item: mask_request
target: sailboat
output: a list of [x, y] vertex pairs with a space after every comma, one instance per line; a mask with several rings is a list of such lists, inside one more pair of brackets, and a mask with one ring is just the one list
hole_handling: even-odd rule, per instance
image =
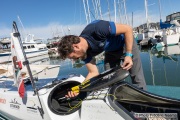
[[166, 17], [166, 21], [164, 22], [162, 22], [162, 18], [161, 11], [162, 13], [161, 6], [161, 0], [157, 0], [159, 1], [159, 8], [160, 16], [160, 20], [159, 25], [160, 23], [160, 29], [154, 32], [154, 34], [150, 41], [151, 41], [151, 42], [154, 46], [158, 48], [166, 46], [177, 45], [179, 42], [180, 37], [180, 33], [179, 29], [180, 23], [178, 21], [178, 13], [174, 13], [167, 16]]
[[[127, 82], [123, 81], [129, 76], [129, 71], [123, 70], [120, 66], [108, 70], [101, 73], [97, 76], [83, 82], [85, 78], [81, 75], [77, 74], [73, 74], [66, 76], [60, 77], [59, 75], [49, 78], [47, 75], [43, 78], [40, 77], [38, 78], [34, 76], [41, 74], [41, 76], [47, 74], [49, 75], [54, 72], [54, 67], [45, 71], [40, 71], [35, 74], [32, 73], [31, 68], [24, 53], [23, 48], [21, 45], [20, 32], [19, 34], [15, 21], [13, 24], [15, 31], [11, 35], [15, 43], [12, 47], [13, 52], [12, 59], [14, 60], [13, 64], [14, 78], [0, 78], [0, 112], [5, 116], [11, 119], [36, 120], [111, 120], [109, 119], [117, 120], [130, 120], [148, 118], [171, 118], [175, 119], [180, 117], [180, 100], [165, 97], [153, 94], [136, 87]], [[74, 90], [79, 92], [79, 95], [73, 98], [69, 98], [63, 97], [67, 94], [68, 90]], [[27, 67], [28, 76], [24, 76], [22, 70]]]

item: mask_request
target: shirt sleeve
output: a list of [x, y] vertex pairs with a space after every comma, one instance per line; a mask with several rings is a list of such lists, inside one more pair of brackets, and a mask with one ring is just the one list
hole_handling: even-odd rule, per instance
[[111, 35], [115, 36], [116, 34], [116, 30], [115, 23], [113, 22], [109, 22], [110, 24], [109, 30]]

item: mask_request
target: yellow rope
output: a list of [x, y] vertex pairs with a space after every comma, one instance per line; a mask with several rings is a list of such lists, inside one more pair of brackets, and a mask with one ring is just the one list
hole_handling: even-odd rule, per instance
[[104, 96], [113, 96], [116, 101], [117, 97], [113, 94], [108, 94]]
[[70, 112], [72, 110], [81, 106], [82, 100], [80, 98], [80, 102], [79, 102], [74, 106], [72, 107], [70, 104], [70, 102], [68, 102], [69, 106], [71, 109], [67, 111]]

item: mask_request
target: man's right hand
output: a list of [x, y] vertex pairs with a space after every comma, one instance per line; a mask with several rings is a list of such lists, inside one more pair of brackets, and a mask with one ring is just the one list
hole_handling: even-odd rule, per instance
[[64, 96], [67, 98], [71, 98], [76, 97], [79, 93], [71, 91], [68, 91], [68, 94]]
[[123, 69], [128, 70], [132, 67], [133, 64], [132, 57], [128, 56], [127, 55], [124, 59], [124, 61], [122, 65], [121, 66]]

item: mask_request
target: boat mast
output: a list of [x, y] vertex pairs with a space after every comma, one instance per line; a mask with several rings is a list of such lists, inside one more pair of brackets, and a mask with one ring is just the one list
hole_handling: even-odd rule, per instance
[[114, 8], [115, 14], [114, 12], [115, 16], [115, 20], [114, 20], [116, 23], [116, 0], [114, 0]]
[[146, 21], [147, 29], [148, 30], [149, 30], [149, 26], [148, 17], [148, 13], [147, 4], [147, 0], [145, 0], [145, 7], [146, 15], [146, 19], [147, 23]]
[[161, 8], [161, 4], [160, 0], [158, 0], [159, 2], [159, 7], [160, 17], [160, 21], [162, 21], [162, 13]]
[[131, 22], [132, 25], [132, 29], [133, 27], [133, 11], [132, 14], [132, 24]]
[[125, 0], [123, 0], [124, 6], [125, 18], [126, 24], [128, 24], [128, 21], [126, 9], [126, 5]]
[[100, 0], [97, 0], [97, 4], [99, 9], [99, 13], [101, 18], [99, 19], [103, 20], [101, 9], [101, 7]]
[[109, 19], [111, 22], [110, 10], [109, 0], [107, 0], [108, 7], [108, 11]]
[[119, 22], [122, 23], [122, 22], [121, 9], [120, 0], [118, 0], [118, 8], [119, 18]]
[[97, 12], [97, 19], [100, 19], [99, 15], [98, 2], [99, 1], [95, 0], [95, 5]]
[[98, 19], [98, 13], [97, 8], [95, 4], [94, 0], [92, 0], [93, 7], [95, 12], [95, 19]]
[[87, 5], [87, 9], [88, 13], [89, 23], [91, 22], [90, 10], [88, 0], [86, 0]]
[[88, 17], [86, 9], [86, 6], [84, 0], [83, 1], [84, 8], [86, 19], [87, 25], [89, 22]]

